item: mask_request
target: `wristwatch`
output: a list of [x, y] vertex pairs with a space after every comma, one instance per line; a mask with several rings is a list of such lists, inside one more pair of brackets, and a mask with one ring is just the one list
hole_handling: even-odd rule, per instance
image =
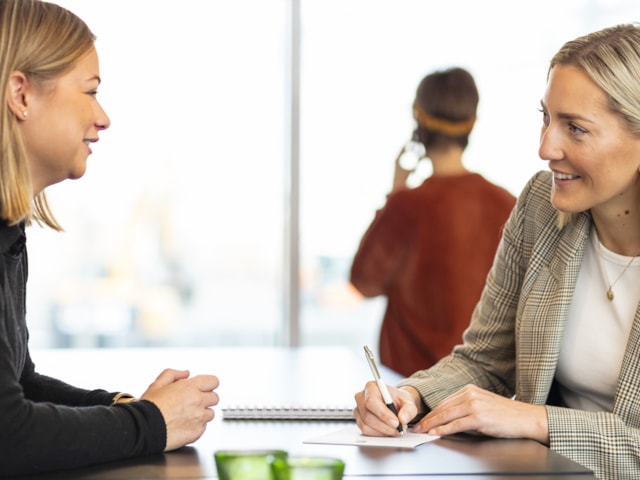
[[131, 394], [127, 393], [118, 393], [113, 397], [112, 401], [112, 405], [118, 403], [127, 403], [139, 400]]

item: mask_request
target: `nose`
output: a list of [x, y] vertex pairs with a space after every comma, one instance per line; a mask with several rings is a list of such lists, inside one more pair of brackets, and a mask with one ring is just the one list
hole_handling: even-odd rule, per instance
[[94, 123], [96, 128], [99, 130], [104, 130], [110, 127], [110, 119], [100, 104], [96, 102], [96, 118]]
[[545, 161], [556, 160], [562, 159], [564, 155], [561, 146], [558, 136], [551, 126], [546, 126], [542, 128], [540, 136], [540, 141], [538, 153], [540, 158]]

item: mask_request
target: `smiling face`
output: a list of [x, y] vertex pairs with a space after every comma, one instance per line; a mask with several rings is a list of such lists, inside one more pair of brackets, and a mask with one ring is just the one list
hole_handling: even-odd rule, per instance
[[572, 66], [558, 65], [552, 69], [542, 102], [543, 124], [540, 140], [539, 155], [541, 159], [549, 161], [549, 167], [554, 175], [551, 202], [559, 210], [565, 212], [579, 212], [591, 210], [594, 215], [610, 218], [635, 212], [640, 204], [640, 139], [632, 135], [625, 127], [622, 119], [607, 107], [607, 95], [580, 69]]
[[99, 131], [108, 128], [110, 120], [98, 102], [96, 96], [98, 86], [100, 82], [97, 52], [92, 48], [87, 54], [80, 58], [73, 68], [54, 80], [46, 81], [40, 85], [27, 81], [22, 86], [22, 107], [26, 114], [20, 124], [27, 156], [30, 165], [34, 194], [48, 186], [68, 178], [73, 179], [81, 177], [85, 172], [87, 159], [91, 152], [90, 144], [98, 141]]

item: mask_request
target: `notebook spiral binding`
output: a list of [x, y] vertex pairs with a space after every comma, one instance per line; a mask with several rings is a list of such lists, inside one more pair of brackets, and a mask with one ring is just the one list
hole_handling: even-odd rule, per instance
[[353, 411], [353, 407], [324, 407], [284, 406], [280, 407], [274, 406], [266, 406], [262, 407], [254, 406], [235, 406], [231, 407], [222, 407], [223, 420], [346, 420], [355, 421]]

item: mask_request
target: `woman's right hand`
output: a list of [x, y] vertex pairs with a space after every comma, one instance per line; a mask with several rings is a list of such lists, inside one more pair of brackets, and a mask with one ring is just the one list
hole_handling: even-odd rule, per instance
[[406, 150], [404, 146], [400, 151], [394, 163], [394, 172], [392, 184], [392, 193], [398, 190], [402, 190], [407, 188], [407, 181], [409, 177], [413, 170], [407, 170], [403, 168], [400, 164], [400, 159]]
[[400, 389], [389, 386], [388, 388], [395, 406], [398, 411], [397, 418], [385, 404], [379, 389], [375, 381], [368, 381], [365, 386], [364, 390], [355, 394], [356, 406], [354, 414], [358, 427], [364, 435], [375, 436], [395, 436], [400, 435], [397, 429], [398, 423], [401, 423], [405, 432], [409, 422], [426, 409], [417, 391], [410, 387], [404, 387]]
[[218, 377], [211, 375], [199, 375], [189, 378], [190, 373], [186, 370], [165, 369], [149, 387], [140, 398], [154, 403], [162, 413], [166, 424], [167, 436], [165, 451], [174, 450], [197, 440], [204, 432], [208, 423], [215, 417], [212, 407], [218, 404], [219, 397], [214, 391], [219, 385]]

